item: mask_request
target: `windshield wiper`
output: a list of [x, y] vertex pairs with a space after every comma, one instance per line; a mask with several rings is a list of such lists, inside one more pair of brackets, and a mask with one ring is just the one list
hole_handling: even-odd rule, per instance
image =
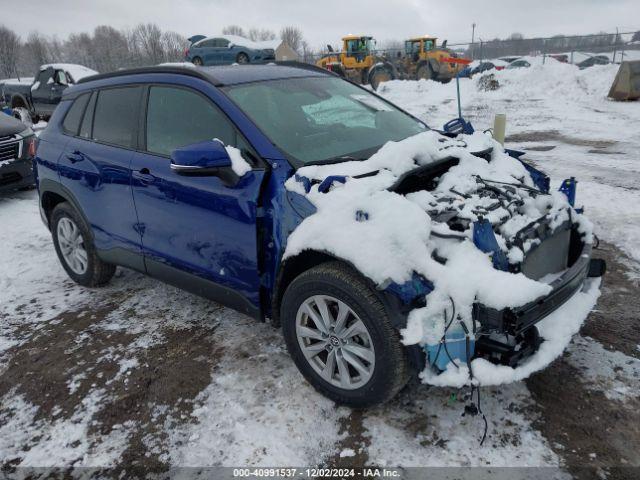
[[351, 156], [346, 156], [332, 157], [332, 158], [307, 162], [306, 161], [305, 165], [321, 165], [341, 163], [347, 161], [361, 161], [366, 159], [367, 157], [362, 158], [358, 158]]

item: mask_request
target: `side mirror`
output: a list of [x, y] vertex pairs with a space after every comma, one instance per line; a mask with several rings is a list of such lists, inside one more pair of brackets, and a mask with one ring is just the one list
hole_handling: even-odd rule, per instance
[[327, 49], [329, 53], [333, 53], [334, 51], [331, 45], [327, 45]]
[[235, 45], [235, 44], [230, 42], [228, 45], [229, 50], [230, 49], [234, 47]]
[[222, 142], [218, 140], [208, 140], [176, 149], [171, 154], [171, 161], [170, 168], [179, 175], [202, 176], [217, 176], [227, 185], [235, 185], [240, 177], [233, 171], [231, 158]]

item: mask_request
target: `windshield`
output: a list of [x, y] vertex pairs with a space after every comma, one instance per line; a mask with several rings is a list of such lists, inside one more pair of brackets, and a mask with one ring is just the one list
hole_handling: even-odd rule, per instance
[[426, 130], [426, 126], [383, 100], [339, 78], [317, 77], [276, 80], [230, 86], [225, 89], [228, 95], [256, 124], [268, 137], [292, 159], [303, 164], [314, 162], [333, 161], [346, 157], [360, 159], [368, 157], [388, 141], [398, 141]]
[[347, 48], [347, 52], [366, 52], [371, 50], [372, 44], [371, 39], [369, 39], [362, 37], [364, 38], [347, 40], [346, 42]]

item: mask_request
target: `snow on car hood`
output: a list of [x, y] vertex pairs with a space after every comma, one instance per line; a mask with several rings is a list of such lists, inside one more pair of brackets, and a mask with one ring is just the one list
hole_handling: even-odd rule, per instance
[[[404, 344], [435, 344], [442, 338], [446, 327], [443, 312], [453, 304], [460, 319], [471, 329], [473, 303], [478, 302], [495, 309], [521, 306], [549, 293], [552, 288], [547, 284], [530, 279], [521, 273], [512, 273], [495, 269], [489, 254], [480, 251], [472, 242], [472, 229], [462, 232], [450, 230], [447, 224], [432, 219], [440, 205], [457, 206], [457, 215], [476, 221], [488, 199], [480, 194], [488, 185], [515, 184], [520, 204], [500, 208], [513, 212], [509, 220], [494, 228], [499, 245], [514, 263], [522, 259], [526, 252], [506, 251], [508, 238], [526, 225], [543, 217], [548, 218], [550, 225], [558, 225], [569, 219], [578, 224], [587, 242], [591, 242], [591, 224], [572, 209], [562, 193], [537, 194], [533, 181], [522, 163], [508, 155], [502, 146], [486, 134], [461, 135], [453, 140], [434, 131], [427, 131], [398, 142], [389, 142], [367, 160], [301, 167], [286, 183], [286, 189], [304, 195], [318, 210], [303, 220], [288, 238], [284, 258], [294, 256], [307, 249], [325, 251], [352, 263], [358, 270], [382, 288], [392, 282], [402, 284], [410, 280], [415, 272], [432, 282], [435, 288], [429, 295], [426, 306], [410, 312], [406, 328], [402, 332]], [[435, 189], [416, 191], [403, 195], [389, 190], [404, 173], [451, 157], [460, 160], [438, 179]], [[320, 191], [318, 183], [332, 176], [345, 176], [337, 180], [325, 194]], [[489, 219], [500, 214], [497, 210], [486, 213]], [[472, 153], [486, 152], [488, 160]], [[447, 235], [459, 237], [455, 239], [442, 238]], [[307, 179], [312, 186], [304, 188]], [[425, 382], [433, 378], [425, 375]]]

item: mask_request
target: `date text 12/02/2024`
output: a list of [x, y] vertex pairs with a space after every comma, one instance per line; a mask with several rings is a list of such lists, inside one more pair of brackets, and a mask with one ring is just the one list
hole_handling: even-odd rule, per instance
[[298, 477], [307, 478], [329, 477], [334, 478], [400, 478], [400, 470], [395, 469], [375, 468], [361, 468], [357, 469], [353, 468], [257, 468], [251, 469], [247, 468], [233, 469], [233, 476], [237, 478], [246, 477], [273, 478], [281, 478], [285, 477], [292, 478]]

